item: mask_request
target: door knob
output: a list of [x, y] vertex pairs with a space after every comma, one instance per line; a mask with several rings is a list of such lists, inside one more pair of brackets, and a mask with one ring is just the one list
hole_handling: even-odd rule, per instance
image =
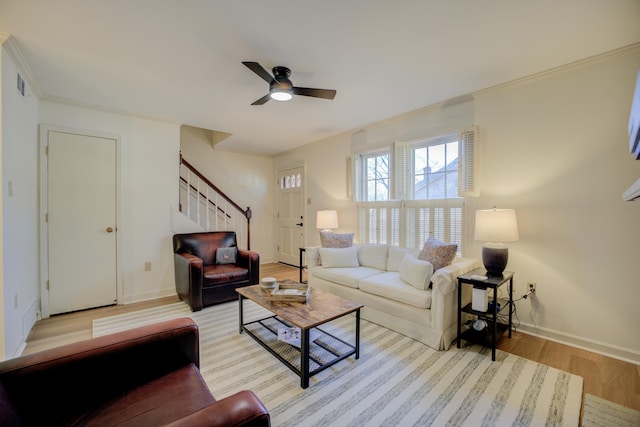
[[301, 226], [302, 228], [303, 224], [302, 222], [300, 223], [295, 224], [298, 226]]
[[112, 227], [108, 227], [107, 229], [106, 227], [106, 232], [108, 233], [112, 233], [114, 231]]

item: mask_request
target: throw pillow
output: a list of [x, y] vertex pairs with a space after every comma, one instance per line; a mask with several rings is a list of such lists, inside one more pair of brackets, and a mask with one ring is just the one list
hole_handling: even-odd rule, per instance
[[362, 266], [374, 268], [380, 270], [385, 270], [387, 263], [387, 258], [388, 246], [385, 244], [361, 244], [357, 245], [358, 251], [358, 256], [359, 264]]
[[216, 251], [216, 264], [235, 264], [237, 256], [237, 247], [225, 247], [223, 248], [218, 248]]
[[357, 247], [349, 247], [347, 248], [319, 248], [320, 257], [322, 266], [326, 268], [333, 268], [340, 267], [344, 268], [349, 267], [359, 267], [357, 252]]
[[339, 248], [352, 247], [354, 238], [354, 233], [342, 233], [344, 234], [322, 231], [320, 231], [321, 246], [325, 248]]
[[419, 259], [427, 261], [433, 265], [434, 271], [451, 264], [456, 255], [457, 249], [457, 244], [453, 244], [445, 243], [431, 237], [429, 237], [425, 243], [418, 257]]
[[400, 264], [399, 273], [400, 278], [404, 281], [417, 289], [426, 290], [428, 287], [434, 268], [432, 264], [426, 261], [417, 259], [411, 254], [405, 254]]
[[419, 249], [413, 249], [401, 247], [393, 246], [392, 245], [388, 247], [388, 254], [387, 265], [386, 270], [390, 272], [398, 272], [400, 264], [405, 254], [409, 253], [413, 255], [417, 258], [420, 251]]

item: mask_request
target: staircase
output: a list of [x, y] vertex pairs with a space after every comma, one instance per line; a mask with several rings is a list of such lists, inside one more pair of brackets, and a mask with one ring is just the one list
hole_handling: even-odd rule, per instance
[[250, 207], [243, 209], [213, 184], [207, 178], [180, 155], [179, 181], [179, 211], [205, 231], [235, 231], [239, 247], [250, 250], [250, 222], [252, 214]]

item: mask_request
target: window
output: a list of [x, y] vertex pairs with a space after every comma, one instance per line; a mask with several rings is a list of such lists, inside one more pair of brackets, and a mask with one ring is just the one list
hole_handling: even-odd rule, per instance
[[458, 197], [458, 153], [459, 149], [458, 136], [456, 134], [414, 145], [410, 149], [413, 168], [411, 180], [413, 184], [411, 195], [414, 200], [433, 199], [444, 199]]
[[295, 188], [300, 188], [302, 184], [301, 174], [296, 174], [289, 175], [281, 176], [278, 181], [279, 187], [281, 190]]
[[358, 204], [359, 240], [364, 243], [379, 243], [416, 248], [421, 248], [427, 238], [432, 236], [440, 240], [458, 244], [458, 252], [462, 255], [464, 231], [464, 196], [477, 195], [475, 184], [475, 174], [477, 170], [477, 129], [468, 130], [410, 142], [397, 142], [389, 149], [357, 154], [354, 158], [354, 179]]
[[384, 201], [390, 199], [390, 188], [391, 178], [390, 174], [391, 170], [390, 165], [390, 153], [387, 149], [386, 151], [369, 153], [362, 155], [360, 159], [361, 167], [360, 169], [362, 174], [359, 180], [361, 185], [359, 187], [362, 200], [373, 202], [374, 201]]

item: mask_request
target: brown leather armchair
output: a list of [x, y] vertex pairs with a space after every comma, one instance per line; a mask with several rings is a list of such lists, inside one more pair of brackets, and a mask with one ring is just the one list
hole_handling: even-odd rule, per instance
[[[236, 288], [259, 283], [259, 254], [252, 251], [237, 249], [236, 233], [231, 231], [208, 232], [177, 234], [173, 236], [176, 291], [180, 299], [188, 303], [192, 311], [198, 311], [207, 306], [237, 299]], [[235, 262], [231, 262], [233, 258], [235, 252]]]
[[190, 318], [181, 318], [100, 337], [13, 359], [0, 363], [0, 426], [64, 426], [69, 425], [130, 426], [270, 426], [270, 416], [258, 398], [251, 391], [243, 391], [217, 401], [210, 392], [199, 371], [199, 337], [197, 325]]

